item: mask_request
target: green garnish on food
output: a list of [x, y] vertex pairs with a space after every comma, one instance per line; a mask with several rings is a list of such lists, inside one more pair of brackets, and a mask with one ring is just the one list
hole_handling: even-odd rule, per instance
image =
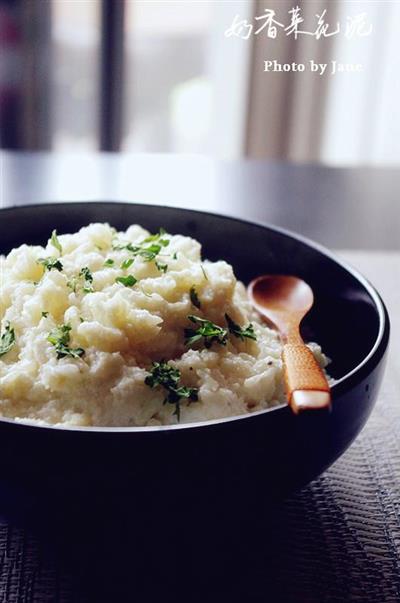
[[191, 315], [189, 315], [188, 319], [198, 326], [196, 330], [192, 329], [185, 329], [184, 332], [186, 345], [191, 345], [194, 343], [203, 339], [206, 348], [210, 348], [213, 342], [215, 342], [225, 346], [227, 342], [227, 330], [206, 319]]
[[47, 318], [49, 314], [49, 312], [47, 311], [42, 311], [41, 314], [42, 317]]
[[164, 264], [157, 261], [155, 261], [155, 264], [158, 270], [163, 273], [165, 274], [167, 272], [168, 268], [168, 264]]
[[117, 283], [120, 283], [127, 287], [131, 287], [135, 285], [137, 283], [137, 279], [132, 275], [128, 275], [126, 276], [118, 277], [115, 279]]
[[121, 269], [126, 269], [130, 267], [133, 263], [134, 262], [134, 258], [130, 258], [125, 260], [121, 263]]
[[52, 246], [56, 248], [59, 252], [61, 256], [62, 253], [62, 247], [59, 241], [56, 230], [53, 230], [50, 241]]
[[105, 259], [104, 266], [113, 266], [114, 264], [114, 260], [110, 258], [109, 257], [106, 261]]
[[245, 328], [240, 327], [239, 325], [232, 320], [228, 314], [225, 314], [225, 318], [227, 322], [229, 332], [236, 337], [244, 341], [245, 338], [251, 339], [256, 341], [257, 338], [255, 334], [253, 326], [251, 323]]
[[77, 276], [73, 276], [68, 282], [67, 280], [67, 287], [69, 287], [75, 293], [76, 293], [78, 284], [78, 278]]
[[93, 276], [89, 268], [88, 267], [84, 267], [80, 270], [79, 275], [79, 277], [83, 278], [84, 282], [83, 291], [85, 293], [89, 293], [93, 292]]
[[84, 349], [80, 348], [69, 348], [70, 340], [70, 336], [71, 326], [67, 324], [65, 325], [60, 325], [50, 332], [47, 338], [50, 343], [52, 343], [55, 348], [57, 355], [58, 359], [69, 356], [73, 358], [78, 358], [82, 357], [85, 353]]
[[[228, 314], [225, 314], [225, 318], [227, 322], [228, 330], [208, 320], [193, 315], [189, 315], [188, 318], [193, 323], [198, 325], [197, 329], [185, 329], [184, 332], [186, 345], [191, 345], [203, 339], [206, 348], [210, 348], [213, 342], [223, 345], [227, 343], [228, 332], [234, 336], [244, 341], [245, 338], [256, 340], [256, 336], [254, 330], [253, 325], [249, 324], [246, 328], [242, 328], [232, 320]], [[192, 296], [192, 286], [191, 293], [191, 301], [194, 303]]]
[[166, 390], [167, 394], [163, 402], [164, 404], [169, 403], [175, 405], [175, 410], [173, 414], [177, 416], [177, 420], [180, 421], [180, 404], [182, 399], [186, 399], [190, 402], [198, 400], [198, 389], [180, 385], [181, 374], [179, 370], [167, 362], [163, 360], [160, 362], [153, 362], [150, 373], [145, 379], [145, 384], [152, 388], [159, 386], [161, 386]]
[[86, 293], [91, 293], [94, 291], [92, 283], [93, 283], [93, 275], [88, 267], [83, 267], [77, 275], [72, 276], [72, 278], [67, 282], [67, 286], [75, 293], [77, 292], [78, 288], [81, 288], [83, 293], [88, 294]]
[[206, 272], [203, 266], [203, 264], [200, 264], [201, 269], [206, 280], [208, 280], [208, 277]]
[[198, 296], [195, 286], [193, 285], [190, 289], [190, 298], [191, 302], [196, 308], [200, 309], [201, 307], [201, 303]]
[[37, 263], [41, 264], [49, 271], [53, 269], [57, 270], [61, 272], [63, 270], [63, 266], [60, 260], [54, 257], [50, 257], [46, 258], [38, 258]]
[[162, 236], [166, 234], [166, 232], [164, 228], [160, 227], [158, 233], [150, 235], [143, 240], [144, 243], [150, 242], [159, 241]]
[[134, 254], [139, 256], [143, 258], [146, 262], [152, 261], [156, 258], [161, 251], [163, 247], [166, 247], [170, 242], [167, 240], [160, 239], [158, 243], [152, 243], [146, 247], [142, 246], [140, 247], [134, 248]]
[[15, 334], [14, 330], [10, 325], [10, 323], [6, 323], [4, 327], [4, 331], [0, 334], [0, 356], [4, 355], [11, 350], [15, 342]]
[[132, 253], [134, 257], [140, 256], [147, 262], [153, 261], [158, 255], [164, 247], [168, 246], [170, 241], [161, 237], [166, 233], [163, 229], [160, 229], [159, 233], [147, 237], [140, 243], [135, 245], [131, 243], [125, 244], [117, 244], [112, 247], [116, 250], [122, 250], [124, 249]]

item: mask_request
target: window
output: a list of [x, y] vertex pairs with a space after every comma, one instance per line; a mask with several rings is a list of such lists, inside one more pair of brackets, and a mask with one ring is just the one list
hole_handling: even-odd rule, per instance
[[57, 151], [77, 151], [96, 150], [98, 146], [99, 106], [99, 75], [100, 63], [99, 58], [100, 36], [100, 2], [96, 0], [73, 2], [62, 0], [52, 1], [51, 29], [52, 61], [51, 65], [50, 96], [52, 135], [52, 148]]

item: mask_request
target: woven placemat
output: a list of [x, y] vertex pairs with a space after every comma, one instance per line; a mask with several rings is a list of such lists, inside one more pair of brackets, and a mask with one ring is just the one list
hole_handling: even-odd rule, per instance
[[[51, 534], [42, 535], [40, 531], [20, 520], [0, 519], [0, 601], [4, 603], [62, 601], [188, 601], [248, 601], [308, 603], [337, 602], [386, 603], [400, 601], [400, 322], [398, 314], [400, 307], [400, 254], [351, 252], [342, 255], [357, 267], [376, 285], [388, 307], [392, 322], [391, 346], [386, 374], [378, 402], [364, 430], [346, 453], [322, 476], [299, 493], [270, 509], [243, 509], [243, 515], [219, 543], [217, 535], [210, 537], [209, 554], [191, 565], [190, 559], [195, 557], [196, 539], [190, 537], [190, 523], [197, 519], [188, 517], [188, 536], [184, 544], [169, 542], [162, 547], [152, 538], [157, 531], [153, 525], [150, 540], [139, 545], [143, 547], [143, 559], [164, 561], [166, 570], [160, 575], [155, 569], [148, 583], [139, 587], [140, 567], [129, 556], [137, 544], [134, 540], [136, 517], [130, 523], [114, 512], [112, 522], [106, 511], [97, 526], [88, 527], [87, 541], [92, 543], [85, 554], [92, 559], [90, 576], [86, 566], [82, 569], [83, 557], [60, 554], [60, 542], [54, 548]], [[162, 599], [153, 594], [161, 585], [164, 594]], [[123, 544], [123, 555], [118, 551], [119, 543]], [[167, 517], [154, 519], [167, 522]]]

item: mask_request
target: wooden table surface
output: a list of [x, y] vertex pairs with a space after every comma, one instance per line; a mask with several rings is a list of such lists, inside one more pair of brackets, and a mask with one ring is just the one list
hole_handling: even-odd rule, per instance
[[138, 202], [177, 206], [214, 211], [252, 220], [259, 220], [296, 231], [332, 248], [361, 249], [400, 250], [400, 169], [372, 169], [364, 168], [344, 169], [255, 161], [220, 161], [197, 156], [96, 154], [86, 155], [58, 155], [47, 153], [0, 153], [0, 204], [4, 206], [59, 201], [109, 200]]
[[[198, 572], [193, 569], [193, 587], [181, 598], [187, 601], [263, 601], [305, 603], [337, 602], [388, 603], [400, 601], [400, 243], [399, 231], [400, 199], [400, 172], [396, 170], [335, 170], [306, 166], [302, 167], [254, 162], [220, 163], [201, 158], [92, 156], [83, 158], [2, 154], [1, 158], [2, 206], [59, 200], [109, 199], [161, 203], [208, 209], [271, 222], [300, 232], [335, 248], [338, 254], [361, 271], [379, 290], [388, 308], [392, 325], [391, 343], [386, 374], [376, 407], [364, 430], [347, 452], [323, 475], [298, 494], [292, 496], [275, 509], [272, 522], [260, 520], [257, 534], [259, 547], [250, 551], [242, 543], [246, 537], [246, 522], [238, 520], [226, 557], [218, 567], [209, 567], [206, 560]], [[10, 515], [8, 493], [0, 490], [0, 511], [7, 509], [0, 518], [0, 601], [6, 603], [38, 601], [152, 601], [151, 597], [135, 592], [135, 569], [129, 561], [135, 547], [135, 518], [111, 516], [104, 510], [101, 522], [83, 528], [73, 556], [64, 555], [63, 542], [50, 530], [39, 530], [23, 519]], [[171, 566], [163, 578], [154, 576], [154, 580], [166, 579], [164, 601], [181, 601], [179, 568]], [[212, 588], [203, 583], [209, 575], [230, 577]], [[158, 555], [157, 545], [143, 543], [143, 555]], [[189, 539], [183, 555], [190, 558], [196, 545]], [[240, 570], [229, 571], [224, 565], [235, 567], [240, 558]], [[118, 549], [126, 539], [122, 557]], [[166, 565], [175, 563], [172, 558], [165, 558]], [[212, 549], [219, 544], [209, 541]], [[92, 561], [87, 568], [88, 555]]]

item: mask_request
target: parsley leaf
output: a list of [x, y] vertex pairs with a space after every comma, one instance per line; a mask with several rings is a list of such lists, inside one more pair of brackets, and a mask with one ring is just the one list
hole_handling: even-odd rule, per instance
[[80, 271], [78, 276], [84, 279], [83, 293], [89, 293], [93, 292], [93, 276], [91, 272], [88, 267], [83, 267]]
[[49, 271], [53, 269], [57, 270], [61, 272], [63, 270], [63, 266], [60, 260], [54, 257], [50, 257], [46, 258], [38, 258], [37, 263], [41, 264]]
[[[160, 227], [159, 232], [155, 234], [149, 236], [143, 240], [144, 243], [149, 242], [158, 241], [160, 240], [162, 236], [166, 234], [166, 232], [164, 228]], [[168, 241], [167, 244], [169, 243]]]
[[[138, 255], [144, 259], [144, 261], [149, 262], [154, 260], [162, 250], [162, 245], [159, 243], [153, 243], [145, 247], [138, 248], [134, 251], [135, 255]], [[167, 245], [170, 242], [166, 241]]]
[[64, 357], [69, 356], [74, 358], [78, 358], [84, 355], [85, 351], [81, 348], [69, 348], [71, 326], [67, 324], [65, 325], [60, 325], [50, 332], [47, 339], [55, 348], [57, 354], [57, 358], [60, 359]]
[[47, 311], [42, 311], [41, 314], [42, 317], [47, 318], [49, 314], [49, 312]]
[[62, 247], [59, 241], [56, 230], [53, 230], [50, 241], [52, 246], [56, 248], [59, 252], [61, 256], [62, 253]]
[[79, 275], [79, 276], [84, 277], [84, 280], [91, 283], [93, 282], [93, 276], [89, 268], [88, 267], [84, 267], [80, 270]]
[[157, 268], [160, 272], [166, 273], [168, 269], [168, 264], [164, 264], [157, 261], [155, 261], [155, 264]]
[[196, 308], [200, 309], [201, 307], [201, 303], [198, 296], [195, 286], [193, 285], [190, 289], [190, 298], [191, 302]]
[[163, 402], [164, 404], [169, 403], [175, 405], [174, 415], [176, 415], [179, 422], [180, 420], [180, 403], [182, 399], [187, 399], [189, 402], [198, 400], [198, 389], [180, 385], [181, 374], [179, 370], [163, 360], [160, 362], [153, 362], [150, 373], [145, 379], [145, 384], [152, 388], [159, 386], [163, 386], [167, 393], [167, 394]]
[[253, 326], [251, 323], [244, 329], [237, 324], [232, 320], [228, 314], [225, 314], [225, 318], [227, 322], [229, 332], [236, 337], [243, 341], [246, 338], [256, 340], [257, 338], [255, 334]]
[[126, 276], [118, 277], [115, 279], [117, 283], [120, 283], [127, 287], [131, 287], [135, 285], [137, 283], [137, 279], [132, 275], [128, 275]]
[[121, 263], [121, 269], [126, 269], [130, 267], [133, 263], [134, 262], [134, 258], [130, 258], [125, 260]]
[[4, 355], [11, 350], [15, 342], [15, 334], [14, 330], [9, 323], [5, 323], [4, 331], [1, 333], [0, 340], [0, 356]]
[[213, 342], [215, 342], [225, 346], [227, 342], [227, 330], [217, 325], [210, 321], [193, 315], [189, 315], [188, 318], [193, 323], [198, 325], [197, 329], [184, 329], [185, 339], [185, 345], [191, 345], [203, 338], [205, 347], [210, 348]]
[[132, 253], [135, 257], [138, 256], [142, 257], [144, 261], [149, 262], [155, 259], [164, 247], [168, 246], [170, 241], [161, 237], [166, 232], [162, 229], [160, 229], [159, 233], [147, 237], [140, 243], [135, 245], [131, 243], [126, 244], [114, 245], [114, 249], [119, 250], [125, 249]]
[[110, 258], [109, 257], [106, 261], [105, 259], [104, 266], [113, 266], [114, 264], [114, 260]]

